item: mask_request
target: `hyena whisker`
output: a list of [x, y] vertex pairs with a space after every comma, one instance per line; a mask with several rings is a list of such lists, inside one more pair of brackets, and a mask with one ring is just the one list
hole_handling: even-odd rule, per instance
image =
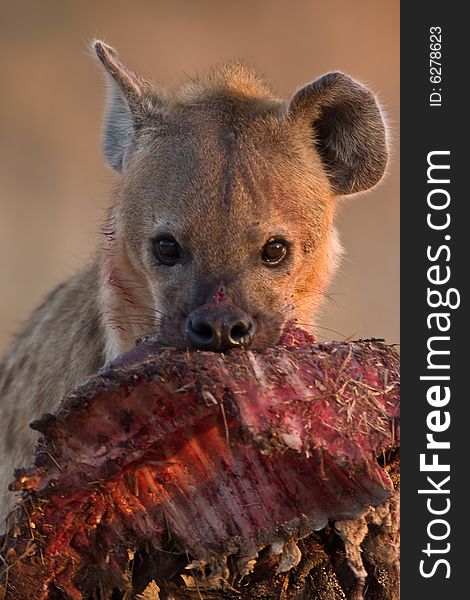
[[341, 338], [345, 340], [349, 337], [345, 334], [334, 329], [319, 325], [316, 323], [308, 323], [300, 321], [296, 321], [296, 324], [301, 326], [303, 327], [307, 327], [313, 329], [315, 329], [319, 328], [341, 336]]
[[125, 320], [129, 322], [134, 321], [153, 323], [161, 316], [157, 313], [147, 313], [149, 314], [141, 313], [136, 314], [120, 313], [115, 314], [115, 318], [118, 318], [123, 321]]
[[343, 295], [338, 293], [334, 294], [326, 292], [320, 289], [316, 289], [308, 286], [302, 286], [296, 287], [296, 292], [305, 292], [311, 294], [316, 294], [326, 299], [334, 305], [334, 306], [339, 307], [338, 303], [333, 297], [333, 295]]
[[154, 324], [148, 321], [129, 320], [123, 319], [115, 319], [114, 322], [117, 325], [127, 325], [143, 327], [150, 327]]
[[155, 311], [149, 310], [149, 312], [141, 312], [139, 311], [135, 313], [131, 314], [125, 314], [126, 317], [131, 318], [153, 319], [162, 317], [166, 317], [166, 315], [161, 311], [153, 310]]
[[293, 303], [289, 303], [285, 305], [278, 310], [279, 314], [284, 315], [295, 310], [295, 306]]
[[[123, 285], [125, 287], [132, 291], [143, 291], [150, 295], [155, 304], [157, 303], [158, 299], [154, 292], [150, 289], [148, 285], [136, 283], [134, 279], [128, 279], [121, 277], [120, 281]], [[154, 310], [160, 312], [152, 306], [143, 304], [150, 310]], [[139, 299], [141, 303], [143, 299]]]
[[152, 293], [148, 286], [144, 284], [145, 285], [140, 285], [134, 281], [132, 280], [121, 278], [121, 282], [127, 287], [134, 290], [143, 290], [151, 294], [152, 296]]
[[322, 296], [328, 300], [333, 305], [338, 308], [340, 307], [340, 306], [336, 300], [329, 294], [325, 293], [323, 293]]

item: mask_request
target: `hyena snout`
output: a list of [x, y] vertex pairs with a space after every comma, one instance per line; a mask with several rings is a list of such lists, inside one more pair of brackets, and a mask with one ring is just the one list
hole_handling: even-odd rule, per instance
[[186, 322], [186, 336], [188, 345], [192, 348], [196, 349], [220, 352], [224, 352], [232, 348], [243, 347], [248, 347], [253, 341], [255, 326], [251, 317], [239, 308], [229, 305], [207, 304], [192, 311]]

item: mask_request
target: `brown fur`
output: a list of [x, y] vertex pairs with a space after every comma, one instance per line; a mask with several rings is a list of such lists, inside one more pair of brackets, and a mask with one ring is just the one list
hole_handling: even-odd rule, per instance
[[[235, 63], [212, 71], [207, 77], [188, 82], [176, 94], [157, 93], [152, 86], [120, 63], [114, 50], [98, 41], [94, 47], [110, 79], [110, 97], [104, 135], [104, 152], [109, 164], [122, 173], [103, 229], [104, 241], [92, 265], [54, 291], [33, 315], [6, 355], [0, 371], [0, 450], [2, 458], [0, 489], [4, 495], [14, 467], [28, 465], [36, 437], [27, 425], [43, 413], [55, 410], [63, 396], [121, 351], [128, 350], [139, 336], [156, 332], [163, 344], [186, 347], [185, 324], [189, 313], [221, 296], [225, 302], [249, 314], [256, 327], [252, 348], [263, 348], [276, 343], [286, 322], [292, 319], [311, 325], [341, 252], [333, 224], [337, 197], [370, 188], [381, 179], [386, 163], [385, 129], [373, 94], [343, 74], [330, 74], [301, 89], [289, 102], [276, 98], [263, 81], [243, 65]], [[171, 234], [184, 250], [181, 262], [173, 266], [158, 264], [152, 252], [152, 241], [158, 233]], [[261, 259], [261, 250], [270, 237], [282, 237], [290, 244], [286, 261], [277, 267], [267, 266]], [[5, 497], [3, 515], [11, 502]]]

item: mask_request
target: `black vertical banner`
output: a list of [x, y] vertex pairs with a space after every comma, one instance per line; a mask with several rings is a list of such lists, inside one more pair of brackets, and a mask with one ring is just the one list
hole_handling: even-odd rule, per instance
[[468, 38], [462, 3], [431, 1], [425, 2], [403, 2], [401, 8], [401, 192], [402, 286], [401, 297], [402, 319], [402, 449], [401, 458], [402, 480], [402, 595], [402, 600], [470, 598], [470, 568], [468, 564], [468, 540], [470, 536], [470, 470], [469, 466], [470, 442], [470, 386], [466, 377], [470, 375], [469, 350], [470, 317], [468, 301], [468, 280], [470, 276], [470, 220], [467, 216], [470, 200], [463, 183], [470, 172], [469, 150], [463, 146], [469, 134], [468, 119]]

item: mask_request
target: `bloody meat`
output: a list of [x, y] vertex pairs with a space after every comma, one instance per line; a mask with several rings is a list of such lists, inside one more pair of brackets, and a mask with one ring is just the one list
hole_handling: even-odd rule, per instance
[[398, 352], [381, 342], [316, 343], [302, 330], [290, 329], [277, 347], [263, 352], [233, 351], [226, 355], [159, 348], [155, 340], [147, 339], [114, 361], [65, 400], [56, 415], [45, 415], [31, 426], [41, 433], [33, 468], [17, 471], [12, 488], [22, 493], [3, 540], [0, 598], [20, 600], [64, 599], [73, 600], [135, 598], [365, 598], [376, 600], [397, 599], [397, 467], [399, 392]]

